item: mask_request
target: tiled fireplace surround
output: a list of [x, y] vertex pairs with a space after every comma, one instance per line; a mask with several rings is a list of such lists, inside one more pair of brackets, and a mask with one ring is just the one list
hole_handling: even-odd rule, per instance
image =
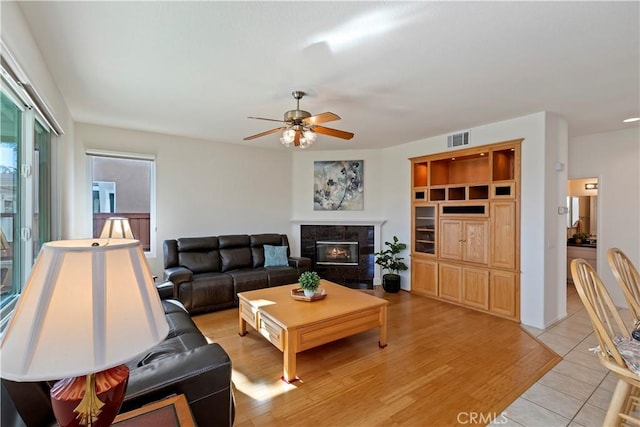
[[[338, 221], [334, 222], [299, 222], [300, 255], [312, 259], [313, 269], [323, 278], [353, 288], [372, 288], [374, 283], [379, 284], [379, 269], [375, 266], [374, 252], [378, 251], [380, 246], [380, 227], [383, 221]], [[316, 241], [349, 242], [358, 242], [358, 265], [329, 265], [317, 264]]]

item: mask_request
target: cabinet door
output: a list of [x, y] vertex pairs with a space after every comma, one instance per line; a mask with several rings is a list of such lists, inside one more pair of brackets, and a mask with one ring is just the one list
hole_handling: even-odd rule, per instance
[[457, 302], [461, 302], [461, 291], [462, 267], [454, 265], [445, 264], [439, 263], [439, 297]]
[[436, 251], [436, 207], [433, 205], [418, 205], [414, 207], [413, 248], [414, 252], [435, 255]]
[[478, 308], [485, 310], [489, 310], [489, 271], [487, 270], [468, 267], [463, 267], [462, 286], [462, 302], [466, 305]]
[[463, 259], [464, 261], [488, 264], [489, 232], [489, 224], [487, 220], [464, 220], [463, 254]]
[[490, 279], [489, 300], [489, 308], [490, 312], [517, 320], [519, 313], [519, 285], [516, 273], [499, 271], [491, 271]]
[[514, 202], [491, 202], [491, 265], [494, 267], [512, 269], [516, 269], [517, 246], [516, 235], [516, 206]]
[[436, 296], [438, 293], [438, 266], [437, 262], [413, 258], [412, 261], [412, 276], [411, 291], [419, 294]]
[[450, 219], [442, 219], [440, 222], [440, 231], [439, 236], [440, 240], [439, 253], [439, 257], [442, 258], [457, 260], [462, 260], [462, 234], [463, 224], [462, 220]]

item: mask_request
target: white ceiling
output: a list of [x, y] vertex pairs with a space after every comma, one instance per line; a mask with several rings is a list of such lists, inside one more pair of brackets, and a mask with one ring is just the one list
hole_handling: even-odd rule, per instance
[[138, 2], [68, 2], [48, 1], [19, 3], [75, 121], [165, 133], [261, 147], [281, 147], [277, 133], [245, 143], [241, 138], [277, 127], [278, 123], [247, 119], [250, 115], [277, 119], [296, 105], [290, 91], [303, 90], [310, 94], [301, 101], [301, 108], [316, 114], [330, 110], [343, 118], [326, 126], [356, 133], [351, 142], [320, 135], [311, 149], [369, 148], [390, 146], [541, 111], [557, 113], [568, 119], [570, 136], [615, 130], [638, 125], [621, 123], [624, 118], [640, 116], [640, 2]]

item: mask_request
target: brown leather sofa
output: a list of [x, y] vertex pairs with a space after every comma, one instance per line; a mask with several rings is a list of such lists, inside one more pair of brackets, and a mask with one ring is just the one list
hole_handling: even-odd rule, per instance
[[[207, 312], [237, 306], [238, 302], [237, 293], [262, 288], [296, 283], [301, 273], [311, 270], [311, 262], [310, 258], [291, 257], [287, 235], [277, 234], [257, 234], [255, 235], [228, 235], [165, 240], [163, 245], [164, 261], [164, 278], [173, 283], [173, 298], [179, 299], [191, 314]], [[285, 246], [288, 266], [265, 267], [265, 256], [264, 245]]]
[[[128, 363], [130, 374], [124, 403], [120, 412], [125, 412], [173, 395], [184, 394], [198, 427], [232, 426], [234, 417], [234, 405], [231, 381], [232, 366], [230, 358], [222, 347], [216, 343], [208, 344], [206, 339], [198, 329], [185, 309], [178, 301], [164, 300], [162, 302], [170, 329], [168, 336], [162, 343]], [[27, 382], [15, 382], [2, 379], [2, 426], [19, 426], [36, 427], [57, 425], [52, 411], [49, 392], [55, 381]]]

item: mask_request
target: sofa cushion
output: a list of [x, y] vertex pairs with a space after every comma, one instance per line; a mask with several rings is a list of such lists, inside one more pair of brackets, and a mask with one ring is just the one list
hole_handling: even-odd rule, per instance
[[284, 241], [283, 236], [275, 233], [263, 233], [265, 234], [250, 235], [250, 243], [252, 255], [253, 265], [254, 268], [263, 267], [265, 262], [264, 245], [279, 246], [283, 246], [287, 247], [287, 257], [288, 255], [288, 242]]
[[250, 237], [247, 235], [227, 235], [218, 237], [220, 247], [221, 269], [222, 272], [226, 272], [232, 270], [244, 268], [250, 268], [252, 264], [250, 244]]
[[206, 340], [202, 334], [196, 330], [196, 331], [185, 332], [178, 336], [171, 338], [165, 340], [151, 349], [148, 353], [141, 358], [136, 365], [136, 367], [140, 367], [164, 358], [170, 357], [207, 344]]
[[221, 271], [224, 272], [239, 269], [252, 267], [251, 254], [250, 247], [242, 247], [244, 248], [220, 249], [221, 265]]
[[219, 253], [216, 249], [208, 252], [179, 252], [179, 264], [190, 270], [195, 274], [207, 272], [220, 272], [221, 269]]
[[178, 259], [179, 265], [186, 267], [194, 273], [213, 272], [220, 272], [220, 258], [218, 250], [219, 245], [217, 237], [200, 237], [198, 238], [183, 238], [177, 239]]
[[179, 252], [187, 252], [191, 251], [206, 252], [219, 248], [218, 238], [214, 236], [208, 237], [184, 238], [177, 239], [177, 248]]
[[289, 284], [294, 284], [298, 282], [299, 275], [297, 269], [292, 267], [286, 266], [288, 267], [269, 267], [264, 269], [268, 275], [268, 286], [271, 287]]
[[287, 250], [287, 246], [280, 246], [264, 245], [264, 267], [277, 267], [288, 266]]
[[266, 271], [262, 268], [258, 269], [248, 268], [250, 269], [235, 270], [227, 273], [233, 277], [235, 292], [235, 298], [237, 301], [237, 293], [253, 290], [264, 288], [268, 283], [268, 276]]
[[232, 277], [224, 273], [202, 273], [194, 276], [193, 281], [187, 286], [180, 286], [180, 299], [191, 314], [195, 313], [215, 310], [232, 306], [234, 301], [234, 290]]

